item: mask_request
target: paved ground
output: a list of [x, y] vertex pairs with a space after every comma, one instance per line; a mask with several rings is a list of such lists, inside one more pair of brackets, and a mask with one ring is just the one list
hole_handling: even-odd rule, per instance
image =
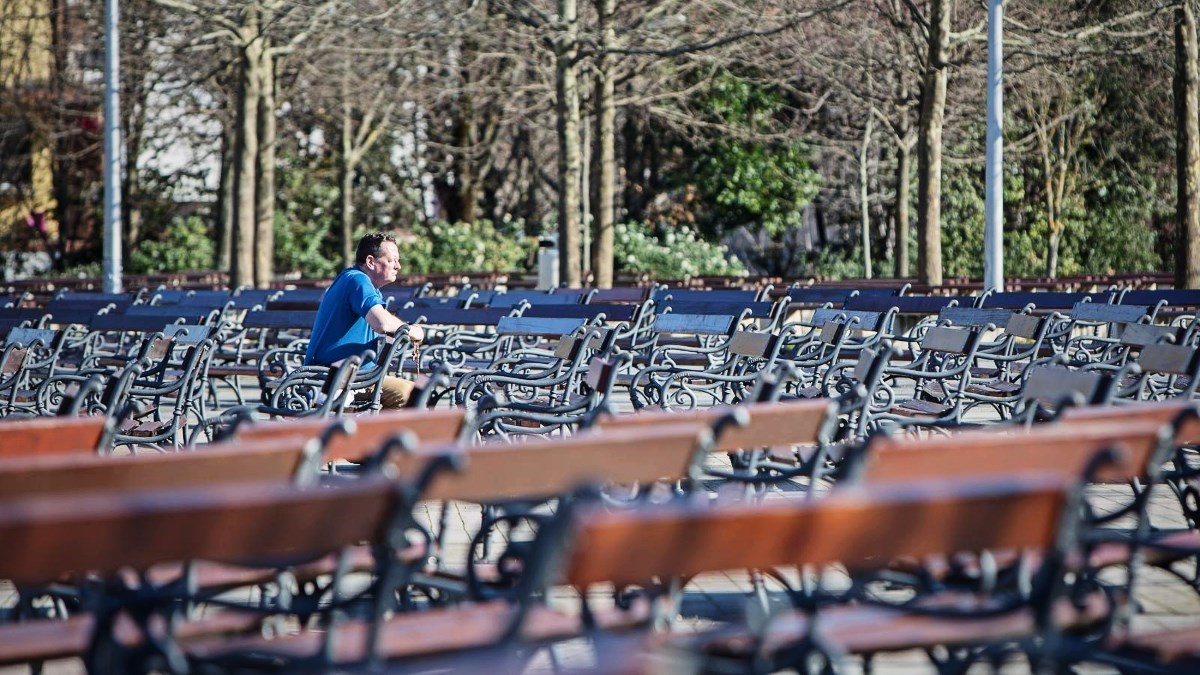
[[[1176, 578], [1157, 570], [1146, 570], [1137, 587], [1136, 599], [1142, 610], [1134, 620], [1134, 628], [1139, 630], [1200, 624], [1200, 595]], [[710, 617], [743, 611], [748, 607], [747, 594], [751, 587], [746, 574], [729, 573], [704, 575], [687, 588], [683, 603], [681, 624], [685, 627], [701, 627], [708, 625]], [[477, 531], [481, 518], [480, 508], [471, 505], [453, 504], [449, 519], [452, 526], [449, 534], [447, 555], [450, 559], [463, 558], [468, 547], [469, 533]], [[873, 672], [902, 675], [933, 672], [923, 654], [912, 652], [878, 657]], [[592, 647], [585, 642], [577, 641], [556, 647], [553, 658], [558, 662], [576, 666], [587, 665], [593, 659]], [[1152, 510], [1156, 523], [1165, 527], [1183, 525], [1173, 496], [1165, 492], [1156, 493]], [[1101, 509], [1116, 507], [1129, 493], [1128, 488], [1121, 486], [1093, 486], [1089, 491], [1089, 499]], [[50, 663], [45, 672], [65, 674], [82, 672], [81, 664], [75, 661]], [[768, 494], [767, 499], [795, 499], [801, 493], [794, 487], [785, 486]], [[550, 671], [550, 657], [542, 655], [528, 667], [531, 672]], [[439, 506], [430, 504], [424, 508], [423, 517], [427, 523], [434, 523], [440, 516]], [[0, 583], [0, 608], [13, 603], [13, 589]], [[577, 604], [578, 598], [566, 591], [555, 594], [554, 603], [564, 605]], [[0, 668], [0, 675], [28, 672], [28, 667]], [[1021, 664], [1010, 664], [1003, 672], [1024, 672], [1028, 670]], [[1099, 668], [1084, 668], [1085, 673], [1106, 672]], [[595, 591], [596, 599], [604, 595], [603, 588]], [[860, 669], [856, 664], [849, 669], [852, 673]], [[717, 456], [715, 462], [727, 461]]]

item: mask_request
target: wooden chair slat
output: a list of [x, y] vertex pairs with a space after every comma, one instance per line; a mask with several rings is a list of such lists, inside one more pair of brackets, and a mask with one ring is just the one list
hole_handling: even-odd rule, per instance
[[107, 575], [125, 567], [140, 569], [159, 562], [199, 558], [227, 562], [245, 562], [262, 558], [313, 557], [362, 541], [378, 539], [393, 507], [394, 489], [388, 482], [366, 480], [331, 488], [300, 489], [276, 484], [207, 486], [200, 489], [79, 495], [73, 498], [37, 498], [9, 501], [0, 512], [0, 538], [8, 549], [22, 554], [0, 556], [0, 576], [19, 584], [42, 584], [60, 579], [65, 574], [92, 571]]
[[1197, 349], [1188, 346], [1165, 344], [1150, 344], [1143, 349], [1137, 360], [1138, 365], [1145, 371], [1156, 373], [1173, 374], [1180, 375], [1190, 373], [1192, 365], [1197, 357]]
[[727, 335], [731, 330], [736, 317], [729, 315], [701, 315], [668, 313], [656, 315], [653, 324], [653, 330], [661, 334], [716, 335]]
[[[385, 411], [375, 415], [365, 415], [353, 418], [355, 429], [351, 435], [335, 434], [329, 439], [322, 456], [323, 461], [351, 460], [360, 461], [380, 448], [385, 441], [402, 432], [414, 433], [422, 446], [435, 447], [449, 444], [457, 440], [467, 416], [465, 408], [444, 408], [438, 409], [404, 410]], [[238, 427], [237, 438], [242, 442], [251, 443], [287, 435], [315, 438], [321, 436], [334, 421], [328, 418], [302, 418], [256, 422]]]
[[1183, 331], [1182, 327], [1174, 326], [1165, 326], [1149, 324], [1133, 323], [1123, 327], [1120, 338], [1122, 344], [1141, 347], [1163, 342], [1169, 340], [1178, 345]]
[[842, 492], [823, 500], [700, 508], [669, 507], [618, 513], [595, 510], [578, 516], [579, 524], [566, 568], [566, 581], [579, 587], [607, 581], [619, 585], [710, 571], [773, 567], [777, 565], [855, 563], [952, 552], [1012, 548], [1045, 548], [1053, 541], [1067, 500], [1061, 476], [1024, 473], [1005, 478], [951, 485], [921, 482], [877, 487], [870, 492]]
[[[532, 439], [518, 444], [489, 444], [473, 447], [444, 448], [438, 451], [462, 452], [467, 460], [466, 470], [458, 473], [444, 472], [437, 477], [424, 496], [431, 499], [450, 499], [472, 502], [491, 502], [517, 498], [562, 494], [592, 482], [604, 484], [647, 484], [663, 479], [685, 478], [704, 434], [691, 425], [675, 425], [648, 429], [581, 433], [565, 439]], [[423, 447], [419, 452], [395, 458], [400, 476], [412, 476], [428, 459], [428, 452]]]
[[877, 436], [868, 447], [867, 463], [861, 481], [871, 484], [935, 478], [952, 479], [1008, 473], [1015, 471], [1057, 471], [1068, 477], [1080, 477], [1087, 465], [1099, 451], [1112, 448], [1125, 452], [1123, 464], [1117, 466], [1107, 465], [1096, 477], [1100, 481], [1120, 482], [1143, 474], [1150, 457], [1158, 445], [1160, 424], [1150, 421], [1138, 423], [1103, 423], [1062, 426], [1050, 425], [1005, 432], [994, 430], [971, 431], [946, 437], [914, 439]]
[[1031, 315], [1013, 313], [1009, 318], [1005, 326], [1005, 333], [1024, 339], [1031, 340], [1037, 337], [1045, 320], [1044, 318]]
[[59, 454], [94, 454], [103, 435], [107, 421], [103, 416], [89, 417], [48, 417], [4, 420], [0, 425], [0, 459], [18, 457]]
[[[836, 404], [827, 400], [816, 399], [769, 403], [753, 403], [740, 406], [748, 413], [749, 421], [745, 427], [727, 425], [715, 440], [714, 451], [726, 452], [763, 447], [776, 447], [817, 443], [822, 429], [836, 412]], [[678, 424], [692, 424], [709, 429], [719, 419], [733, 411], [728, 405], [668, 412], [650, 410], [633, 414], [625, 414], [603, 419], [599, 422], [600, 428], [608, 430], [629, 429], [651, 429], [661, 425]]]
[[768, 357], [773, 343], [774, 336], [769, 333], [750, 331], [736, 331], [729, 342], [729, 352], [737, 355], [762, 358]]
[[928, 350], [954, 354], [962, 354], [967, 351], [975, 334], [971, 331], [942, 326], [936, 326], [930, 328], [921, 340], [921, 347]]
[[1105, 376], [1099, 372], [1078, 370], [1058, 367], [1036, 367], [1030, 370], [1022, 389], [1024, 398], [1030, 401], [1038, 401], [1049, 406], [1058, 406], [1064, 397], [1078, 395], [1085, 404], [1095, 402], [1105, 383]]
[[1105, 303], [1087, 302], [1078, 302], [1071, 308], [1070, 317], [1075, 320], [1109, 322], [1135, 323], [1149, 314], [1149, 308], [1135, 305], [1114, 305]]
[[501, 335], [540, 337], [556, 338], [570, 334], [584, 324], [586, 320], [579, 318], [538, 318], [505, 316], [498, 321], [496, 328], [496, 332]]
[[947, 307], [939, 312], [939, 321], [949, 321], [951, 325], [966, 327], [981, 327], [990, 324], [996, 326], [1007, 326], [1014, 313], [1009, 309], [1001, 308]]
[[278, 437], [257, 444], [243, 443], [212, 445], [188, 452], [113, 456], [87, 455], [54, 455], [0, 459], [0, 499], [8, 500], [37, 495], [72, 495], [90, 492], [182, 488], [204, 485], [273, 481], [288, 483], [295, 477], [300, 463], [305, 439], [301, 437]]

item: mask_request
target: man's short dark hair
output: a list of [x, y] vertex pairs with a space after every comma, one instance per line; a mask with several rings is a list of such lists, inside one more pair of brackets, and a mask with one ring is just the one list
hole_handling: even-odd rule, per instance
[[355, 264], [360, 265], [365, 264], [367, 256], [372, 256], [377, 258], [381, 256], [383, 243], [389, 241], [396, 245], [397, 241], [393, 234], [382, 232], [374, 232], [362, 236], [358, 242], [355, 257]]

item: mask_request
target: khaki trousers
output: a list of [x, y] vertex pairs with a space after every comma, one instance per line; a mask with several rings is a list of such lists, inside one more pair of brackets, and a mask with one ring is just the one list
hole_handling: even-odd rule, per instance
[[381, 387], [380, 403], [383, 409], [393, 409], [405, 407], [415, 388], [414, 382], [396, 376], [386, 375], [383, 380]]

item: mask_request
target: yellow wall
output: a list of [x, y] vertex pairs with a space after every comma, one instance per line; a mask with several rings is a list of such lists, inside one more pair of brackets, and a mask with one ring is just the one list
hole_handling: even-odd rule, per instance
[[[53, 117], [50, 107], [53, 102], [46, 99], [53, 66], [51, 11], [54, 5], [48, 0], [0, 0], [0, 100], [0, 115], [26, 120], [31, 131], [30, 177], [20, 196], [0, 196], [0, 231], [6, 231], [15, 226], [24, 227], [25, 216], [34, 211], [52, 212], [55, 206], [53, 198], [53, 170], [51, 136]], [[52, 236], [57, 225], [51, 220], [50, 226]]]
[[52, 3], [47, 0], [0, 0], [0, 87], [6, 88], [44, 83], [49, 80], [53, 63], [52, 44], [52, 24], [51, 19]]

